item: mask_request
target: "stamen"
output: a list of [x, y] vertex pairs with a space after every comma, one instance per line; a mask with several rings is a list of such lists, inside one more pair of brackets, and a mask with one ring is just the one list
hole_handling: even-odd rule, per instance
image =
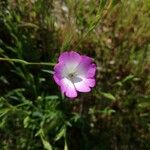
[[70, 73], [68, 76], [70, 80], [73, 80], [75, 76], [75, 73]]

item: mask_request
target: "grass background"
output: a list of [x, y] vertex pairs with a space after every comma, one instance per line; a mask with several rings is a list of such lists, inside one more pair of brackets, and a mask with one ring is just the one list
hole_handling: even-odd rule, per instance
[[[0, 149], [3, 150], [67, 150], [150, 150], [150, 144], [150, 74], [150, 0], [86, 0], [0, 0]], [[52, 77], [53, 66], [56, 63], [60, 53], [69, 50], [74, 50], [82, 54], [86, 54], [94, 59], [97, 65], [97, 86], [89, 93], [80, 94], [76, 100], [72, 101], [62, 96], [58, 87], [55, 83]]]

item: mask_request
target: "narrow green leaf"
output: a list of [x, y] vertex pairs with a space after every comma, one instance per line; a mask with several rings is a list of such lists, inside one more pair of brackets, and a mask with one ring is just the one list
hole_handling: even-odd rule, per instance
[[6, 109], [1, 109], [0, 112], [0, 117], [1, 117], [8, 113], [10, 109], [8, 108], [4, 108]]
[[59, 132], [56, 136], [55, 141], [57, 141], [62, 138], [65, 134], [65, 127], [62, 127]]
[[104, 96], [104, 97], [114, 101], [117, 99], [110, 93], [101, 92], [102, 96]]
[[54, 73], [54, 71], [42, 69], [43, 72], [53, 75]]
[[28, 127], [29, 121], [30, 121], [30, 117], [28, 116], [26, 117], [25, 118], [23, 122], [24, 126], [24, 128]]
[[126, 77], [125, 77], [122, 82], [125, 82], [134, 78], [134, 75], [130, 75]]
[[46, 96], [45, 99], [48, 100], [55, 100], [59, 98], [57, 95], [52, 95], [50, 96]]
[[52, 148], [49, 142], [46, 140], [41, 136], [42, 142], [44, 146], [45, 149], [48, 150], [52, 150]]
[[68, 147], [66, 139], [65, 140], [64, 150], [68, 150]]

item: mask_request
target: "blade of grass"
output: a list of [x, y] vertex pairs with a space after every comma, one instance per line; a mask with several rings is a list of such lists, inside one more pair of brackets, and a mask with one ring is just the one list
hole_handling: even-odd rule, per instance
[[42, 62], [28, 62], [24, 60], [18, 59], [2, 58], [0, 58], [0, 61], [12, 62], [16, 63], [20, 63], [26, 65], [36, 65], [49, 66], [54, 66], [55, 64], [56, 63]]

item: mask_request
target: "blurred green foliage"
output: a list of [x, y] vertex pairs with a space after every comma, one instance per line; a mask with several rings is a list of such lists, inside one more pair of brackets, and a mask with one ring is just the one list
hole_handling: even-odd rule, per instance
[[[150, 150], [150, 43], [150, 0], [95, 0], [91, 1], [87, 0], [0, 0], [0, 101], [0, 150], [40, 150], [44, 149], [51, 150], [140, 150]], [[91, 93], [85, 93], [80, 95], [76, 100], [72, 101], [65, 98], [60, 94], [60, 90], [54, 82], [52, 77], [53, 69], [53, 63], [56, 63], [59, 55], [62, 51], [70, 50], [72, 49], [93, 57], [97, 65], [97, 84]]]

